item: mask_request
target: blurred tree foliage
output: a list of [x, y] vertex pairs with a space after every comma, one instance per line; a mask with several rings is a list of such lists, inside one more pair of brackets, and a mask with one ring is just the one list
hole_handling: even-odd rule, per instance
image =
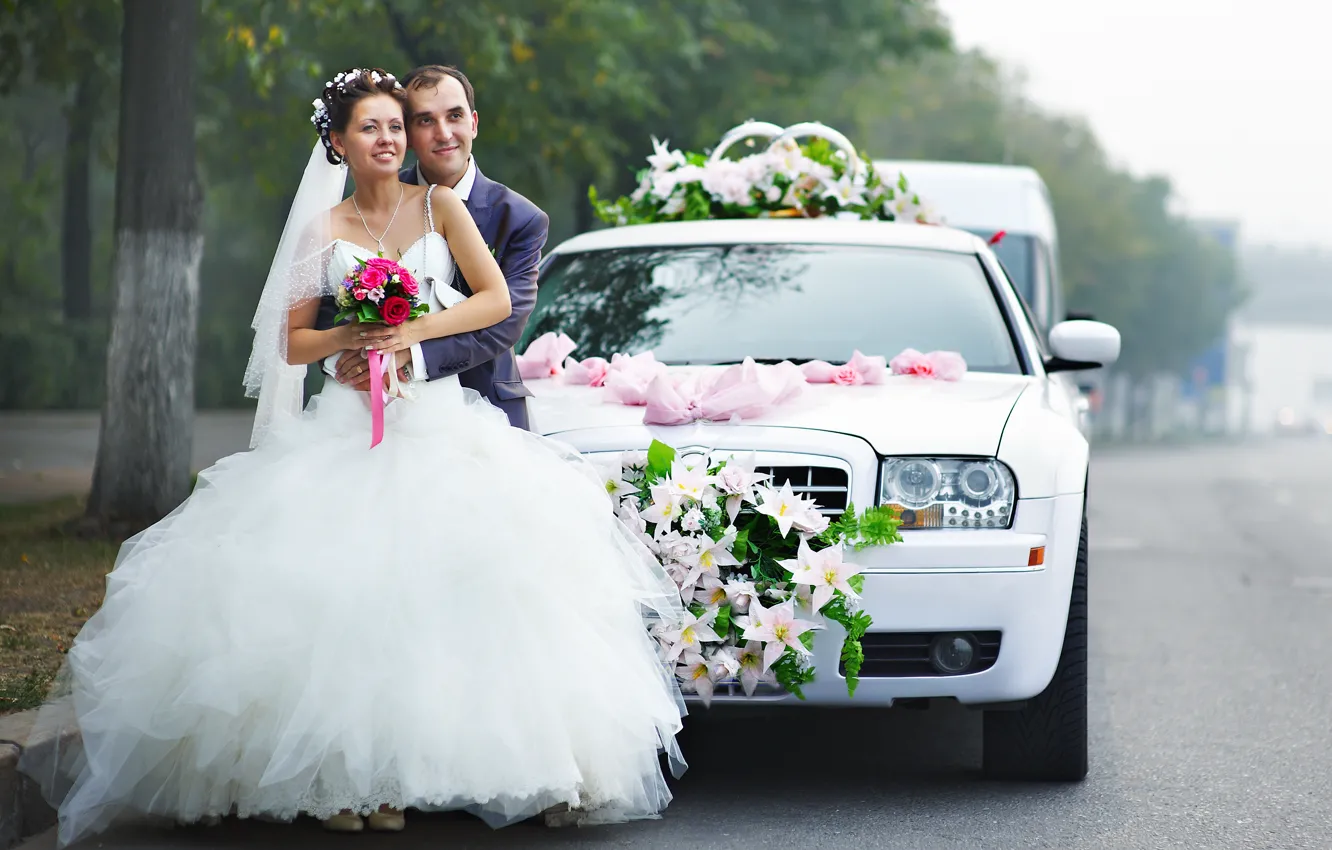
[[[1168, 211], [1169, 186], [1115, 169], [1089, 130], [1074, 119], [1044, 114], [1023, 99], [1020, 86], [982, 55], [957, 52], [933, 0], [473, 0], [203, 0], [197, 114], [198, 151], [206, 196], [196, 394], [200, 408], [245, 404], [239, 383], [251, 341], [249, 320], [314, 135], [309, 122], [310, 102], [331, 73], [352, 65], [386, 67], [400, 74], [423, 62], [458, 64], [475, 82], [481, 124], [475, 150], [482, 170], [532, 198], [552, 215], [551, 244], [593, 226], [585, 189], [593, 183], [604, 193], [629, 188], [654, 136], [691, 148], [706, 148], [727, 128], [749, 117], [785, 123], [813, 119], [839, 126], [872, 155], [1027, 163], [1037, 167], [1050, 186], [1058, 214], [1070, 307], [1118, 323], [1125, 336], [1125, 368], [1140, 372], [1176, 366], [1213, 338], [1236, 295], [1229, 257]], [[8, 112], [26, 117], [0, 127], [0, 138], [15, 155], [0, 162], [0, 219], [9, 235], [0, 245], [0, 274], [21, 291], [0, 334], [0, 357], [42, 368], [6, 371], [0, 381], [0, 408], [91, 407], [100, 401], [108, 310], [120, 8], [118, 0], [0, 0], [0, 98]], [[80, 250], [86, 255], [86, 287], [80, 288]]]

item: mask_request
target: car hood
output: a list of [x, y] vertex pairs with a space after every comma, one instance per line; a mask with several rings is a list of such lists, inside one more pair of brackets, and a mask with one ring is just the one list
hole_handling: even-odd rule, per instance
[[[862, 438], [882, 455], [996, 455], [1007, 419], [1021, 393], [1034, 381], [1028, 376], [970, 373], [955, 382], [891, 375], [882, 384], [845, 387], [831, 384], [806, 384], [796, 398], [770, 409], [764, 416], [743, 421], [745, 425], [833, 432]], [[604, 389], [571, 385], [556, 377], [525, 382], [533, 395], [528, 404], [534, 428], [545, 435], [567, 434], [585, 429], [642, 428], [645, 408], [624, 405], [608, 398]], [[672, 367], [672, 375], [714, 370], [722, 367]], [[652, 435], [669, 442], [672, 428], [653, 426]]]

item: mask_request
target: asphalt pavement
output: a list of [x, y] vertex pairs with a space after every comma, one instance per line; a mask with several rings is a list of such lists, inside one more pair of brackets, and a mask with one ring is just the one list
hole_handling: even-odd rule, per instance
[[[286, 826], [232, 821], [208, 829], [119, 829], [76, 846], [90, 848], [381, 847], [890, 848], [917, 850], [1016, 848], [1332, 848], [1332, 461], [1332, 442], [1299, 440], [1242, 445], [1096, 450], [1090, 482], [1091, 770], [1086, 782], [1074, 785], [1004, 784], [980, 778], [980, 716], [962, 709], [833, 711], [806, 709], [728, 716], [698, 713], [690, 717], [683, 743], [691, 769], [675, 786], [676, 799], [660, 821], [555, 831], [528, 823], [493, 832], [465, 815], [415, 815], [403, 834], [329, 835], [311, 821]], [[203, 425], [220, 454], [243, 446], [249, 421]], [[33, 849], [55, 847], [49, 833], [22, 846]]]

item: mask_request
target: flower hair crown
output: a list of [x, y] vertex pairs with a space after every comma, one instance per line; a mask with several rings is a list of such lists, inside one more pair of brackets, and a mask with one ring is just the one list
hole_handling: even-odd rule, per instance
[[377, 86], [385, 80], [392, 81], [395, 90], [402, 90], [403, 86], [393, 74], [366, 69], [353, 68], [335, 75], [332, 80], [326, 82], [321, 96], [312, 101], [313, 112], [310, 118], [326, 148], [334, 155], [329, 136], [331, 125], [331, 117], [329, 113], [327, 101], [333, 90], [345, 94], [349, 85], [363, 75], [368, 73], [372, 83]]

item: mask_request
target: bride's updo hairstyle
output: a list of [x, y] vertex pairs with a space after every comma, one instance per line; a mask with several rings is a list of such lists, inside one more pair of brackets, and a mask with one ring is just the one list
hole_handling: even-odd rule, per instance
[[313, 102], [314, 112], [311, 118], [325, 147], [328, 161], [334, 165], [342, 165], [346, 160], [334, 149], [330, 136], [331, 132], [345, 132], [357, 103], [362, 100], [376, 95], [388, 95], [400, 103], [405, 111], [407, 102], [405, 90], [393, 75], [382, 69], [376, 68], [368, 69], [352, 68], [335, 75], [325, 86], [319, 98]]

